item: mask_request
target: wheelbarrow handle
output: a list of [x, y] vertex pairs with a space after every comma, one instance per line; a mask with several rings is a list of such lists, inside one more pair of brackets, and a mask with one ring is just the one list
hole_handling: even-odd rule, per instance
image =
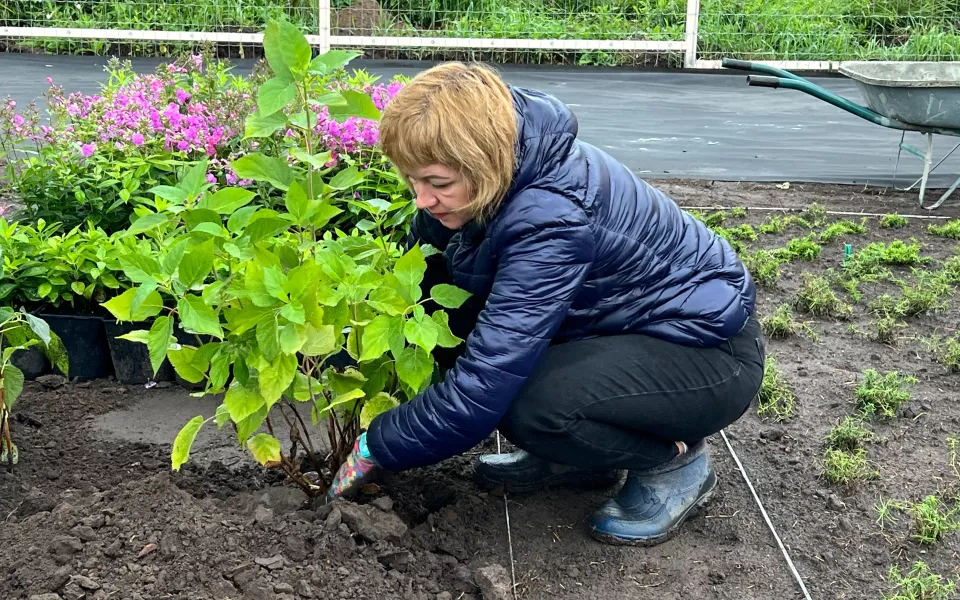
[[747, 82], [749, 86], [760, 87], [777, 88], [781, 87], [781, 78], [777, 77], [758, 75], [747, 75]]

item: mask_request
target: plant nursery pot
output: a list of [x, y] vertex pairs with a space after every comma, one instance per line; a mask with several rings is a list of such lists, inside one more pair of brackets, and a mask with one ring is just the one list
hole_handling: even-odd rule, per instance
[[11, 357], [11, 363], [22, 371], [26, 380], [33, 380], [42, 375], [51, 373], [52, 367], [44, 354], [39, 348], [34, 346], [23, 350], [19, 350], [13, 353]]
[[116, 378], [120, 383], [129, 384], [144, 384], [150, 381], [171, 381], [173, 377], [173, 371], [169, 361], [165, 360], [161, 365], [155, 377], [153, 370], [147, 345], [122, 339], [118, 337], [136, 330], [149, 330], [151, 324], [147, 322], [118, 322], [111, 318], [103, 318], [110, 353]]
[[[103, 378], [113, 374], [113, 367], [103, 319], [99, 316], [82, 316], [72, 315], [43, 314], [37, 315], [48, 323], [51, 330], [59, 336], [68, 354], [70, 378], [92, 379]], [[55, 371], [62, 375], [59, 370], [54, 367]]]

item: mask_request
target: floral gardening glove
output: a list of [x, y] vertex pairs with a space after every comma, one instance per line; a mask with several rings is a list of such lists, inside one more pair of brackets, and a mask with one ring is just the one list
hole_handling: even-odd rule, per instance
[[363, 433], [356, 441], [353, 449], [335, 476], [328, 493], [329, 500], [351, 493], [361, 486], [369, 482], [374, 478], [379, 467], [375, 463], [366, 443], [366, 433]]

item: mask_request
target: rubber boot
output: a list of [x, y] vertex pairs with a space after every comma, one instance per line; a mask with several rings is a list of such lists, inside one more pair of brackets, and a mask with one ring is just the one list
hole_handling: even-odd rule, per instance
[[591, 518], [590, 531], [594, 538], [607, 543], [621, 545], [651, 546], [665, 541], [674, 535], [684, 521], [709, 500], [715, 490], [717, 483], [716, 475], [711, 465], [705, 441], [701, 441], [681, 455], [661, 466], [647, 471], [630, 471], [623, 486], [616, 496], [599, 507]]
[[474, 478], [479, 488], [487, 490], [502, 486], [505, 491], [522, 494], [562, 486], [567, 486], [588, 489], [605, 489], [613, 486], [621, 479], [622, 471], [596, 471], [555, 464], [536, 457], [525, 451], [519, 450], [515, 452], [502, 454], [487, 454], [480, 456], [475, 466]]

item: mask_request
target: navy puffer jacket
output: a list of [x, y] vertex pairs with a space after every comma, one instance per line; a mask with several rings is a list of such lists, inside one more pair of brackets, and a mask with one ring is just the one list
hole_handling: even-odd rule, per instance
[[466, 339], [465, 352], [445, 377], [409, 402], [376, 418], [368, 430], [366, 442], [381, 467], [396, 471], [432, 464], [467, 450], [490, 435], [550, 343], [632, 332], [697, 347], [713, 347], [739, 333], [755, 308], [755, 284], [729, 244], [603, 151], [577, 139], [577, 122], [571, 111], [555, 98], [533, 90], [512, 88], [519, 126], [516, 170], [511, 190], [494, 217], [483, 228], [472, 222], [456, 232], [446, 232], [421, 211], [416, 220], [413, 235], [443, 249], [455, 284], [487, 301], [474, 330]]

